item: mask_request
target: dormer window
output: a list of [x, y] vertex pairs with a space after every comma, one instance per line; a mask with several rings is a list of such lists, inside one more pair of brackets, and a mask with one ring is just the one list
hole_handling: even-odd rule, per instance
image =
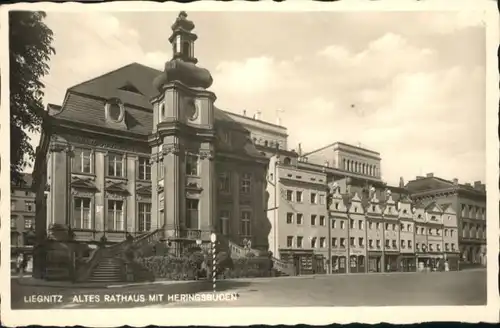
[[105, 108], [106, 119], [112, 122], [118, 123], [123, 121], [124, 115], [124, 107], [120, 100], [115, 98], [110, 100], [106, 103]]

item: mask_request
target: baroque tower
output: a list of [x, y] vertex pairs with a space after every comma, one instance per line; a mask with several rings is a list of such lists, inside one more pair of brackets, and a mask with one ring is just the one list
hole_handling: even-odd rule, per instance
[[207, 90], [212, 84], [212, 76], [208, 70], [198, 67], [194, 52], [194, 43], [198, 36], [192, 32], [195, 26], [193, 22], [188, 20], [186, 12], [181, 12], [172, 26], [172, 34], [169, 39], [172, 46], [173, 58], [165, 64], [164, 70], [153, 82], [159, 94], [151, 100], [154, 112], [153, 129], [149, 139], [152, 154], [152, 199], [153, 223], [157, 223], [155, 227], [164, 229], [165, 237], [171, 244], [172, 249], [180, 255], [183, 247], [198, 240], [208, 242], [214, 227], [216, 191], [215, 187], [214, 144], [215, 137], [214, 122], [214, 108], [215, 94]]

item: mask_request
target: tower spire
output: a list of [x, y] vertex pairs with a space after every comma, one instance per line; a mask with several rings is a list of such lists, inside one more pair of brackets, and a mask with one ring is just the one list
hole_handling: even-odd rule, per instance
[[195, 24], [192, 21], [187, 19], [188, 15], [185, 11], [181, 11], [178, 16], [176, 20], [171, 27], [172, 33], [169, 40], [172, 45], [173, 53], [173, 59], [181, 59], [182, 61], [189, 62], [196, 64], [198, 60], [194, 56], [194, 43], [197, 39], [197, 35], [191, 31], [195, 28]]

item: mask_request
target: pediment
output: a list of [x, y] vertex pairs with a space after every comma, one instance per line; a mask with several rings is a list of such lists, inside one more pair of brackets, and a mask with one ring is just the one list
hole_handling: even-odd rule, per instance
[[426, 206], [425, 210], [429, 213], [439, 213], [439, 214], [443, 213], [443, 209], [437, 203], [433, 202], [432, 202]]
[[105, 188], [105, 189], [107, 192], [127, 194], [129, 193], [126, 185], [124, 182], [108, 182]]
[[136, 191], [136, 193], [142, 195], [146, 195], [151, 196], [152, 192], [152, 189], [150, 185], [144, 185], [140, 186], [137, 186]]
[[91, 179], [86, 179], [77, 177], [73, 177], [71, 183], [71, 187], [75, 189], [95, 190], [98, 190], [94, 183]]

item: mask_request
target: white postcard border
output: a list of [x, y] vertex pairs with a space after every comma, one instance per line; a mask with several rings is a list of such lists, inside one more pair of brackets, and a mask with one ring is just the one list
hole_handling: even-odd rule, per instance
[[7, 265], [10, 254], [10, 226], [5, 222], [10, 216], [10, 180], [8, 171], [10, 160], [9, 128], [8, 51], [1, 51], [1, 101], [0, 121], [1, 163], [1, 184], [2, 188], [1, 209], [2, 224], [1, 232], [3, 265], [1, 269], [1, 311], [2, 323], [9, 326], [40, 325], [79, 325], [100, 327], [128, 325], [132, 326], [159, 325], [212, 325], [289, 324], [301, 323], [315, 325], [334, 323], [374, 323], [385, 322], [398, 324], [433, 321], [497, 322], [500, 306], [498, 291], [498, 258], [500, 230], [498, 217], [500, 197], [498, 187], [499, 166], [498, 117], [499, 83], [496, 51], [500, 40], [497, 6], [494, 1], [480, 1], [436, 0], [419, 2], [407, 0], [357, 1], [350, 0], [330, 3], [302, 1], [288, 1], [284, 3], [262, 2], [258, 3], [238, 2], [229, 3], [206, 1], [188, 4], [136, 2], [118, 2], [98, 4], [52, 3], [39, 3], [2, 6], [0, 24], [1, 49], [8, 49], [7, 10], [17, 9], [55, 11], [180, 11], [317, 11], [321, 10], [350, 11], [415, 11], [480, 10], [484, 12], [487, 29], [487, 110], [486, 118], [487, 155], [487, 216], [488, 306], [455, 306], [347, 307], [317, 307], [217, 308], [168, 308], [158, 309], [144, 308], [124, 309], [40, 310], [10, 310], [10, 271]]

